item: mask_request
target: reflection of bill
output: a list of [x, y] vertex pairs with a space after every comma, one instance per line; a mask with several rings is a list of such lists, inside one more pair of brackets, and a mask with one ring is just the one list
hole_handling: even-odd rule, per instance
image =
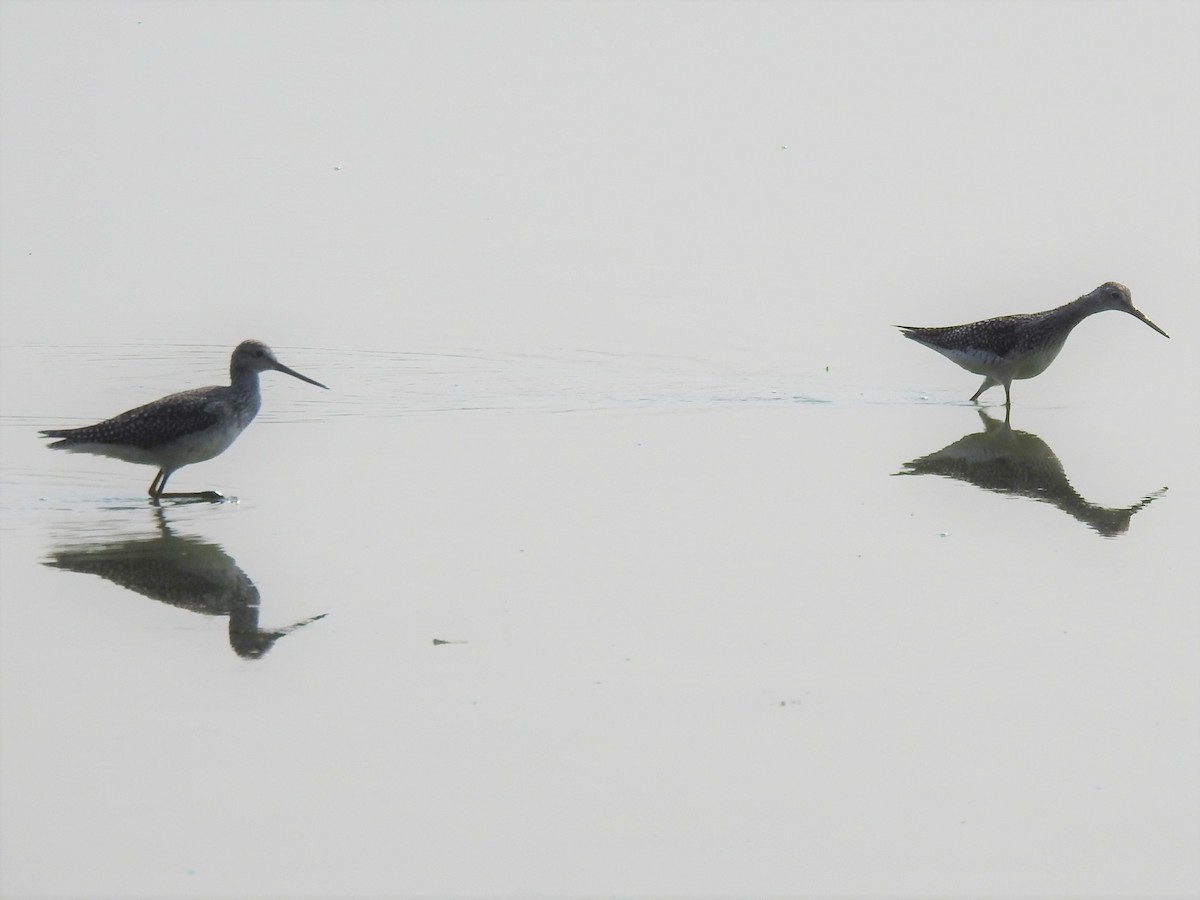
[[175, 535], [163, 519], [159, 509], [159, 536], [104, 543], [88, 543], [56, 548], [50, 553], [44, 565], [76, 572], [93, 574], [149, 598], [201, 614], [229, 617], [229, 643], [239, 656], [255, 660], [265, 655], [279, 638], [325, 616], [321, 614], [279, 629], [262, 630], [259, 626], [260, 596], [257, 588], [229, 555], [216, 544], [191, 537]]
[[1012, 429], [1008, 420], [998, 421], [978, 410], [985, 431], [969, 434], [940, 450], [905, 464], [899, 475], [933, 474], [956, 479], [996, 493], [1025, 497], [1052, 504], [1105, 536], [1117, 536], [1128, 530], [1133, 515], [1166, 492], [1166, 487], [1151, 493], [1129, 508], [1107, 508], [1090, 503], [1080, 496], [1070, 483], [1059, 459], [1045, 442], [1034, 434]]

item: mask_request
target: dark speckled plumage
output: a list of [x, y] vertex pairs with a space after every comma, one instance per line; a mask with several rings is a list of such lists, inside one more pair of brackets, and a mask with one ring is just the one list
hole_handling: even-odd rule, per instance
[[47, 446], [51, 448], [69, 449], [71, 445], [87, 443], [104, 444], [119, 444], [146, 450], [180, 439], [194, 432], [207, 430], [218, 423], [221, 415], [212, 407], [217, 391], [231, 391], [225, 387], [210, 387], [181, 392], [127, 411], [97, 424], [78, 428], [41, 431], [42, 436], [63, 439]]
[[320, 387], [324, 385], [296, 372], [279, 362], [267, 345], [253, 340], [242, 342], [233, 352], [230, 364], [230, 385], [199, 388], [171, 395], [125, 412], [96, 424], [79, 428], [45, 430], [40, 433], [45, 437], [59, 439], [49, 448], [103, 455], [134, 463], [154, 465], [160, 469], [149, 489], [151, 498], [167, 496], [220, 496], [209, 492], [198, 494], [164, 494], [165, 484], [172, 473], [183, 466], [210, 459], [227, 449], [256, 416], [261, 404], [258, 374], [270, 370], [280, 371]]
[[1007, 406], [1011, 403], [1010, 387], [1013, 380], [1032, 378], [1044, 371], [1058, 355], [1071, 331], [1084, 319], [1095, 313], [1110, 309], [1122, 311], [1134, 316], [1165, 336], [1170, 336], [1133, 306], [1129, 289], [1115, 282], [1108, 282], [1088, 294], [1054, 309], [1036, 313], [1004, 316], [956, 326], [922, 328], [910, 326], [898, 326], [905, 336], [941, 353], [966, 370], [984, 376], [984, 382], [970, 399], [974, 401], [988, 388], [998, 385], [1004, 386]]

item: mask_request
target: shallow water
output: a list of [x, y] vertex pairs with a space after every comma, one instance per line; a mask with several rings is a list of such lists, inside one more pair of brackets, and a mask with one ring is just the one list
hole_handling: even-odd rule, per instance
[[[594, 358], [545, 363], [466, 354], [392, 360], [400, 377], [454, 380], [459, 394], [370, 406], [389, 360], [377, 358], [347, 400], [265, 376], [266, 412], [223, 458], [178, 473], [179, 487], [221, 488], [237, 502], [149, 505], [142, 495], [149, 469], [43, 451], [24, 420], [6, 423], [4, 497], [5, 817], [18, 874], [53, 894], [89, 894], [99, 878], [137, 895], [262, 894], [523, 894], [535, 891], [732, 894], [801, 883], [813, 892], [885, 893], [896, 881], [950, 894], [978, 883], [1062, 885], [1062, 852], [1088, 856], [1091, 890], [1111, 888], [1130, 854], [1159, 861], [1161, 884], [1184, 879], [1196, 692], [1194, 565], [1188, 562], [1195, 481], [1182, 452], [1093, 410], [1017, 410], [1045, 431], [1006, 430], [961, 401], [856, 402], [820, 379], [701, 399], [711, 373], [696, 361], [662, 363], [663, 379], [561, 386]], [[279, 351], [288, 362], [328, 381], [346, 351]], [[94, 351], [72, 348], [49, 370], [71, 383]], [[1105, 445], [1107, 464], [1088, 463], [1086, 445]], [[1130, 822], [1148, 816], [1176, 826], [1150, 830]]]
[[[0, 374], [0, 822], [4, 897], [703, 896], [1190, 896], [1198, 891], [1200, 679], [1194, 404], [1180, 393], [1194, 375], [1197, 273], [1200, 135], [1192, 122], [1197, 16], [1188, 6], [1039, 7], [973, 5], [971, 15], [920, 5], [649, 5], [635, 29], [628, 6], [223, 6], [223, 24], [197, 6], [9, 4], [4, 62], [28, 84], [64, 83], [53, 96], [4, 82], [5, 117], [26, 127], [6, 142]], [[85, 424], [178, 389], [222, 382], [233, 345], [254, 335], [327, 391], [267, 372], [262, 414], [224, 455], [173, 475], [173, 490], [221, 490], [225, 503], [148, 502], [151, 468], [45, 450], [36, 429]], [[1130, 283], [1137, 303], [1172, 339], [1114, 312], [1085, 321], [1045, 375], [1016, 385], [1009, 424], [995, 390], [968, 404], [979, 379], [898, 335], [891, 323], [942, 324], [1056, 305], [1112, 277]], [[1104, 40], [1127, 39], [1133, 68], [1076, 81], [1061, 61], [1093, 58], [1074, 38], [1082, 15]], [[862, 157], [881, 125], [908, 113], [926, 125], [888, 155]], [[1075, 142], [1097, 105], [1128, 124], [1081, 160]], [[990, 116], [954, 118], [954, 75]], [[83, 55], [65, 83], [36, 79], [70, 48]], [[94, 138], [48, 157], [38, 148], [78, 129]], [[258, 50], [269, 36], [278, 67], [262, 75]], [[402, 117], [380, 117], [381, 78]], [[51, 101], [84, 121], [38, 115]], [[1093, 207], [1097, 171], [1114, 185]]]

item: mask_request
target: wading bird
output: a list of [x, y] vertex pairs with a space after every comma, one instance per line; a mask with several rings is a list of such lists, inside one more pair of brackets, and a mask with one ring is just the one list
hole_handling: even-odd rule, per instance
[[1007, 407], [1011, 404], [1010, 386], [1013, 380], [1032, 378], [1042, 373], [1055, 359], [1072, 330], [1087, 317], [1104, 310], [1118, 310], [1134, 316], [1164, 336], [1170, 336], [1133, 306], [1129, 288], [1114, 282], [1108, 282], [1082, 297], [1054, 309], [1036, 313], [1004, 316], [956, 326], [938, 327], [898, 326], [905, 336], [942, 354], [969, 372], [984, 376], [983, 384], [969, 400], [974, 401], [991, 386], [1004, 386]]
[[173, 473], [184, 466], [214, 458], [226, 450], [255, 417], [262, 405], [258, 373], [271, 370], [279, 371], [322, 388], [326, 386], [283, 365], [268, 346], [256, 340], [246, 340], [233, 350], [230, 365], [230, 385], [205, 387], [173, 394], [127, 411], [97, 424], [78, 428], [40, 431], [45, 438], [59, 438], [50, 448], [106, 456], [137, 464], [154, 465], [159, 470], [148, 489], [152, 499], [184, 497], [218, 500], [223, 498], [218, 492], [165, 493], [166, 482]]

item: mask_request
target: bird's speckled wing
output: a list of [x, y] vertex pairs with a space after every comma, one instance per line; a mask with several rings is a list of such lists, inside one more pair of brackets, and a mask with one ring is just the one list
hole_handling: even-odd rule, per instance
[[1004, 358], [1017, 347], [1020, 334], [1020, 325], [1028, 316], [1016, 315], [990, 319], [964, 325], [926, 328], [907, 326], [900, 326], [904, 336], [931, 347], [959, 351], [970, 349], [984, 351], [997, 357]]
[[50, 447], [67, 447], [77, 444], [115, 444], [145, 448], [159, 446], [211, 427], [218, 422], [226, 402], [216, 391], [224, 389], [202, 388], [175, 394], [127, 411], [97, 424], [73, 429], [46, 430], [40, 433], [47, 437], [63, 438]]

